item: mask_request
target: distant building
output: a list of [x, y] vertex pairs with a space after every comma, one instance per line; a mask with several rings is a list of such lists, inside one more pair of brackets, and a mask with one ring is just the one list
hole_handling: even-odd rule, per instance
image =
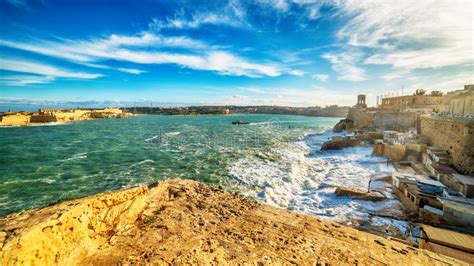
[[474, 85], [465, 85], [463, 91], [457, 95], [453, 97], [450, 101], [449, 109], [449, 113], [453, 115], [474, 116]]
[[394, 97], [382, 98], [382, 102], [379, 107], [383, 109], [395, 110], [399, 111], [409, 109], [428, 109], [432, 111], [438, 111], [439, 106], [443, 104], [443, 96], [439, 95], [407, 95], [405, 96], [398, 96]]

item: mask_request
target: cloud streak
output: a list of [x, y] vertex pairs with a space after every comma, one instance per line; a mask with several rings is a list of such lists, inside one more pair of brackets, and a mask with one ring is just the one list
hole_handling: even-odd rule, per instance
[[364, 69], [355, 65], [355, 62], [357, 62], [361, 56], [361, 54], [354, 52], [344, 52], [336, 53], [331, 52], [325, 53], [321, 57], [329, 61], [332, 65], [333, 70], [339, 74], [338, 78], [339, 80], [356, 81], [361, 81], [369, 79], [366, 74]]
[[82, 79], [93, 79], [104, 76], [101, 74], [96, 74], [76, 72], [58, 68], [53, 66], [34, 62], [17, 59], [12, 59], [0, 58], [0, 69], [10, 71], [35, 74], [51, 77], [69, 78]]
[[[266, 76], [275, 77], [286, 73], [294, 75], [301, 75], [301, 72], [284, 68], [275, 63], [261, 64], [249, 61], [229, 52], [217, 49], [202, 42], [183, 37], [166, 37], [150, 33], [143, 33], [135, 36], [113, 35], [106, 38], [97, 38], [90, 40], [73, 40], [51, 41], [41, 40], [35, 43], [22, 43], [5, 40], [0, 40], [0, 45], [40, 54], [64, 59], [91, 67], [104, 68], [112, 68], [98, 63], [108, 60], [112, 60], [140, 64], [175, 64], [181, 67], [197, 70], [214, 71], [221, 75], [245, 76], [255, 78]], [[116, 70], [133, 74], [140, 74], [145, 72], [137, 69], [119, 68]], [[185, 52], [177, 52], [165, 48], [184, 48]]]

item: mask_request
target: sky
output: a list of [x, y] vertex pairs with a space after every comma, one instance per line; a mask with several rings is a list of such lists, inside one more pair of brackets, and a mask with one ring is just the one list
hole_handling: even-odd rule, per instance
[[357, 94], [367, 94], [369, 104], [374, 105], [377, 96], [409, 94], [417, 89], [450, 91], [474, 83], [474, 1], [450, 0], [396, 0], [374, 1], [300, 0], [253, 0], [205, 1], [175, 0], [108, 1], [0, 0], [0, 103], [5, 106], [23, 101], [30, 102], [106, 103], [110, 105], [136, 102], [175, 105], [210, 104], [311, 106], [332, 104], [355, 105]]

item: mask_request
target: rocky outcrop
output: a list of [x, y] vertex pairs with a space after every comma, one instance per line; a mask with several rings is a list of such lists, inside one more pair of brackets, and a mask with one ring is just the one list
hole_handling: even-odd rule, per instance
[[385, 264], [408, 265], [462, 264], [462, 262], [397, 242], [318, 219], [262, 204], [219, 189], [188, 180], [173, 180], [160, 183], [153, 187], [141, 187], [72, 201], [40, 209], [12, 215], [0, 220], [0, 265], [40, 265], [143, 264], [333, 264], [347, 264], [380, 265]]
[[321, 150], [341, 150], [344, 148], [350, 147], [354, 147], [360, 145], [365, 142], [373, 144], [376, 139], [383, 139], [383, 134], [375, 132], [367, 132], [369, 133], [360, 134], [352, 136], [340, 137], [335, 137], [328, 141], [324, 142], [322, 146], [321, 145]]
[[5, 236], [5, 240], [0, 246], [0, 265], [25, 265], [46, 265], [55, 264], [70, 265], [96, 252], [98, 248], [106, 243], [112, 236], [125, 230], [137, 220], [147, 205], [145, 196], [148, 192], [147, 187], [141, 187], [110, 194], [106, 194], [90, 198], [72, 201], [54, 206], [45, 208], [30, 212], [15, 214], [0, 221], [0, 230]]
[[354, 125], [354, 122], [350, 119], [341, 119], [333, 128], [333, 132], [337, 132], [336, 133], [344, 131], [348, 131], [352, 129]]

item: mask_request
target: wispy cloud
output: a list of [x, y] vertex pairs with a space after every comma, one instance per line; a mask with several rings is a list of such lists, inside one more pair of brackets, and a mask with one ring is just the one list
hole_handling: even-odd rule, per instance
[[[0, 45], [50, 56], [66, 59], [70, 61], [92, 67], [105, 68], [111, 68], [97, 63], [107, 60], [112, 60], [142, 64], [175, 64], [189, 69], [215, 71], [222, 75], [246, 76], [255, 78], [265, 76], [275, 77], [285, 73], [301, 76], [301, 72], [281, 67], [276, 63], [270, 63], [261, 64], [249, 61], [229, 52], [220, 50], [201, 42], [184, 37], [167, 37], [156, 35], [152, 33], [144, 33], [134, 36], [112, 35], [106, 38], [97, 38], [90, 40], [37, 41], [36, 43], [21, 43], [4, 40], [0, 40]], [[186, 48], [183, 52], [162, 51], [159, 46]], [[144, 72], [136, 69], [119, 68], [116, 70], [135, 74], [139, 74]]]
[[246, 12], [239, 1], [235, 0], [230, 0], [216, 11], [210, 11], [206, 9], [203, 10], [199, 9], [194, 9], [190, 11], [186, 9], [182, 9], [177, 12], [171, 17], [167, 17], [163, 19], [153, 18], [149, 25], [149, 29], [153, 31], [160, 31], [164, 29], [196, 29], [205, 25], [214, 25], [235, 27], [239, 28], [248, 26], [246, 20]]
[[323, 74], [315, 74], [311, 76], [313, 77], [312, 78], [316, 79], [320, 81], [325, 82], [329, 79], [329, 75]]
[[356, 65], [356, 62], [360, 60], [361, 54], [357, 52], [349, 51], [337, 53], [332, 52], [325, 53], [321, 56], [332, 64], [332, 68], [339, 74], [338, 79], [342, 80], [355, 81], [362, 81], [368, 79], [365, 69], [362, 68]]
[[474, 1], [454, 1], [422, 0], [415, 3], [410, 1], [366, 1], [362, 3], [358, 1], [342, 1], [337, 6], [340, 16], [348, 18], [347, 23], [338, 31], [337, 36], [353, 47], [370, 48], [374, 52], [365, 60], [365, 64], [391, 65], [397, 68], [406, 70], [436, 68], [474, 62], [472, 36], [473, 32], [472, 23], [473, 19]]
[[23, 75], [13, 75], [11, 76], [0, 76], [0, 84], [3, 84], [9, 86], [25, 86], [33, 84], [38, 84], [49, 83], [53, 81], [54, 81], [54, 77], [50, 76], [45, 76]]
[[10, 71], [35, 74], [51, 77], [69, 78], [84, 79], [93, 79], [104, 76], [102, 74], [80, 73], [82, 72], [71, 71], [53, 66], [29, 61], [25, 61], [17, 58], [13, 59], [0, 58], [0, 69]]
[[237, 88], [243, 93], [225, 99], [225, 103], [231, 104], [236, 102], [240, 104], [251, 105], [256, 105], [260, 104], [271, 105], [302, 106], [314, 106], [318, 105], [323, 106], [333, 103], [336, 103], [340, 105], [349, 105], [353, 103], [354, 99], [353, 94], [328, 88], [321, 86], [310, 86], [306, 88], [278, 87], [243, 87]]
[[305, 74], [305, 72], [300, 70], [292, 70], [289, 72], [291, 75], [300, 76], [304, 76]]
[[147, 72], [142, 70], [130, 68], [118, 68], [117, 70], [121, 71], [122, 72], [133, 74], [137, 74], [135, 75], [141, 74]]

